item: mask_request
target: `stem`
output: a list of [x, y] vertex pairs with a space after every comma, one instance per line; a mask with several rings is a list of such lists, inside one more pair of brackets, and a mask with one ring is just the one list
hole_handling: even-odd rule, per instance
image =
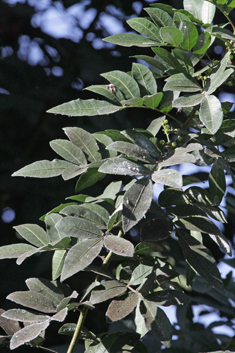
[[233, 31], [233, 34], [235, 34], [235, 26], [230, 18], [225, 12], [221, 11], [229, 22], [232, 27]]
[[189, 126], [191, 122], [194, 117], [196, 111], [198, 107], [198, 105], [194, 107], [189, 117], [186, 121], [182, 126], [182, 130], [186, 130]]
[[89, 309], [89, 308], [84, 306], [80, 313], [75, 330], [69, 346], [67, 353], [71, 353], [73, 352], [77, 342], [79, 339], [80, 335], [83, 325], [84, 322]]
[[162, 112], [157, 108], [151, 108], [143, 106], [140, 108], [151, 109], [158, 112], [163, 114], [167, 116], [176, 122], [177, 122], [180, 127], [182, 127], [183, 124], [176, 118], [170, 114], [166, 112], [162, 113], [164, 112]]
[[[81, 331], [88, 312], [89, 308], [84, 306], [80, 313], [75, 330], [68, 349], [67, 352], [68, 353], [72, 353], [80, 337]], [[105, 258], [104, 258], [102, 266], [103, 267], [107, 268], [111, 261], [113, 254], [113, 253], [111, 250]], [[117, 236], [122, 238], [123, 234], [122, 230], [120, 230]], [[99, 277], [98, 275], [97, 280]]]

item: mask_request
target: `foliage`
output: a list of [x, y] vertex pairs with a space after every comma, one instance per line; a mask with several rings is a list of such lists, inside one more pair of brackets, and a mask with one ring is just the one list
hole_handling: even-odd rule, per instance
[[[214, 334], [212, 324], [199, 335], [192, 321], [192, 304], [202, 303], [218, 310], [227, 319], [226, 324], [231, 327], [234, 308], [228, 299], [234, 299], [234, 286], [231, 276], [222, 281], [214, 256], [207, 245], [212, 241], [226, 254], [232, 255], [231, 244], [216, 224], [227, 222], [224, 212], [219, 206], [226, 192], [226, 175], [230, 175], [234, 184], [234, 120], [228, 118], [227, 114], [231, 107], [230, 103], [220, 103], [217, 92], [222, 85], [232, 82], [234, 74], [233, 57], [235, 35], [223, 25], [212, 24], [217, 5], [234, 28], [229, 16], [235, 1], [224, 1], [184, 0], [184, 9], [178, 10], [168, 5], [156, 3], [145, 9], [147, 16], [128, 20], [129, 26], [142, 35], [130, 33], [116, 34], [104, 40], [118, 45], [129, 46], [149, 47], [155, 56], [135, 55], [137, 59], [145, 60], [149, 66], [133, 62], [130, 73], [117, 70], [101, 74], [108, 84], [90, 86], [86, 89], [100, 95], [102, 99], [73, 100], [50, 109], [49, 113], [73, 116], [93, 116], [106, 115], [127, 109], [143, 108], [143, 115], [151, 109], [157, 116], [146, 129], [107, 130], [91, 134], [80, 127], [67, 127], [63, 130], [68, 139], [58, 139], [51, 141], [50, 146], [62, 159], [37, 161], [15, 172], [13, 176], [48, 178], [61, 175], [64, 180], [77, 178], [75, 189], [77, 194], [68, 198], [69, 202], [56, 207], [41, 218], [45, 225], [45, 229], [35, 224], [18, 225], [14, 228], [26, 242], [0, 247], [0, 259], [17, 258], [17, 265], [37, 253], [52, 252], [52, 280], [31, 277], [25, 282], [29, 290], [10, 293], [7, 298], [28, 309], [10, 309], [2, 313], [0, 324], [7, 334], [1, 338], [2, 345], [10, 343], [10, 350], [26, 344], [40, 348], [44, 340], [45, 332], [54, 321], [64, 322], [58, 333], [65, 335], [74, 334], [67, 352], [72, 352], [79, 338], [85, 340], [85, 352], [148, 352], [150, 337], [154, 337], [155, 350], [161, 351], [161, 344], [166, 347], [166, 352], [186, 352], [234, 350], [234, 343], [225, 336]], [[86, 316], [90, 310], [96, 311], [100, 303], [106, 303], [105, 315], [109, 323], [121, 321], [120, 328], [114, 332], [92, 332], [86, 325]], [[199, 177], [181, 174], [179, 166], [185, 163], [191, 163], [197, 166], [210, 166], [208, 190], [193, 184], [201, 181]], [[80, 272], [93, 273], [89, 285], [81, 288], [73, 287], [60, 283], [74, 276], [79, 276]], [[112, 179], [101, 195], [93, 196], [78, 193], [110, 175]], [[210, 59], [209, 50], [216, 38], [226, 45], [226, 50], [221, 60]], [[177, 304], [178, 327], [172, 326], [163, 307]], [[67, 318], [73, 310], [79, 312], [77, 324], [67, 322]], [[156, 201], [153, 187], [154, 183], [163, 184], [164, 188]], [[139, 232], [138, 243], [131, 237], [133, 227]], [[179, 339], [171, 341], [174, 333]], [[223, 326], [224, 321], [213, 324]]]

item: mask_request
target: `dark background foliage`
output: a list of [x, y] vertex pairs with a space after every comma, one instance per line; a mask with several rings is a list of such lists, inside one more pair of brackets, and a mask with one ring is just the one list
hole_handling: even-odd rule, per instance
[[[130, 69], [132, 60], [130, 56], [138, 54], [151, 55], [151, 48], [124, 48], [102, 43], [100, 39], [115, 33], [116, 28], [131, 31], [125, 21], [130, 17], [138, 15], [142, 8], [154, 1], [114, 0], [97, 0], [33, 1], [28, 0], [15, 3], [8, 1], [0, 1], [0, 161], [0, 205], [2, 214], [0, 246], [19, 241], [12, 226], [24, 223], [39, 223], [38, 218], [58, 205], [67, 197], [74, 194], [74, 181], [63, 182], [60, 178], [42, 180], [32, 179], [10, 178], [13, 172], [26, 165], [40, 159], [53, 159], [57, 157], [49, 146], [49, 141], [59, 138], [64, 138], [62, 128], [68, 126], [79, 126], [91, 132], [112, 128], [119, 129], [138, 127], [146, 128], [153, 117], [149, 112], [147, 116], [139, 109], [126, 110], [111, 116], [88, 118], [73, 118], [52, 115], [45, 113], [49, 108], [73, 99], [97, 97], [89, 92], [81, 90], [91, 84], [104, 83], [101, 73], [116, 69], [126, 71]], [[13, 260], [3, 260], [0, 265], [0, 273], [1, 281], [0, 292], [1, 308], [9, 308], [10, 303], [4, 299], [12, 291], [25, 289], [24, 280], [31, 276], [40, 276], [50, 279], [51, 275], [48, 271], [50, 260], [48, 256], [40, 255], [40, 257], [31, 258], [18, 268]], [[55, 38], [47, 32], [47, 23], [42, 21], [40, 26], [38, 19], [42, 18], [49, 9], [58, 8], [65, 21], [71, 21], [70, 26], [73, 30], [65, 37]], [[105, 331], [101, 319], [103, 312], [100, 304], [100, 315], [90, 321], [90, 329], [99, 322], [101, 331]], [[97, 195], [109, 181], [106, 177], [100, 184], [100, 190], [95, 185], [89, 192]], [[182, 9], [182, 0], [160, 1]], [[232, 220], [226, 228], [226, 236], [232, 237], [234, 226]], [[86, 274], [73, 279], [79, 292], [79, 281], [87, 281]], [[48, 345], [58, 343], [58, 335], [51, 335], [47, 340]], [[82, 13], [89, 13], [93, 14], [88, 24], [84, 24]], [[4, 221], [8, 210], [10, 217], [12, 209], [15, 213], [15, 218], [10, 222]], [[66, 17], [73, 6], [82, 5], [76, 14], [74, 10], [71, 15]], [[217, 13], [216, 21], [221, 23], [226, 21], [221, 14]], [[215, 245], [211, 251], [218, 259], [220, 254]], [[104, 20], [104, 15], [109, 16], [108, 25]], [[78, 30], [80, 39], [74, 38]], [[27, 347], [17, 350], [26, 352]], [[39, 54], [33, 55], [35, 48]]]

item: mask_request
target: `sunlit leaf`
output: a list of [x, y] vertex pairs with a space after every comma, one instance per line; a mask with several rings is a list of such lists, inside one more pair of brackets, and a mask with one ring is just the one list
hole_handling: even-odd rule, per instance
[[213, 20], [215, 13], [216, 8], [215, 5], [207, 1], [201, 0], [185, 0], [183, 1], [184, 7], [184, 9], [190, 13], [196, 18], [200, 20], [204, 23], [209, 23], [210, 25]]
[[163, 167], [175, 165], [185, 163], [193, 163], [195, 162], [195, 158], [192, 154], [188, 153], [184, 153], [180, 154], [177, 154], [173, 155], [170, 157], [166, 159], [162, 162], [158, 163], [159, 167]]
[[162, 27], [160, 31], [160, 34], [163, 41], [167, 43], [177, 47], [182, 41], [183, 37], [182, 33], [178, 28], [172, 27]]
[[5, 259], [16, 258], [29, 251], [36, 250], [36, 248], [31, 245], [23, 243], [18, 243], [9, 245], [1, 246], [0, 249], [0, 259]]
[[32, 291], [22, 291], [20, 292], [14, 292], [7, 296], [7, 300], [8, 299], [15, 302], [19, 304], [30, 308], [36, 310], [46, 313], [52, 313], [56, 312], [56, 308], [52, 300], [51, 300], [40, 293]]
[[168, 78], [166, 79], [166, 83], [164, 87], [164, 91], [170, 90], [174, 91], [185, 92], [195, 92], [200, 91], [203, 89], [202, 88], [195, 79], [191, 76], [185, 73], [177, 73], [179, 74], [172, 75]]
[[52, 279], [55, 280], [61, 275], [62, 270], [65, 258], [67, 251], [65, 250], [56, 250], [54, 253], [52, 260]]
[[165, 26], [169, 26], [176, 27], [176, 26], [171, 16], [165, 11], [159, 8], [144, 8], [144, 9], [156, 24], [164, 27]]
[[54, 306], [57, 306], [61, 301], [64, 297], [64, 295], [62, 291], [59, 287], [57, 283], [55, 282], [40, 278], [30, 278], [26, 280], [26, 284], [30, 291], [36, 292], [43, 295], [43, 296], [49, 300], [53, 300]]
[[182, 96], [173, 101], [172, 105], [174, 106], [172, 107], [179, 108], [190, 107], [195, 106], [201, 103], [204, 97], [202, 94], [191, 94], [193, 95], [183, 96]]
[[68, 251], [64, 264], [61, 275], [61, 282], [78, 272], [82, 270], [86, 267], [91, 264], [91, 263], [99, 254], [103, 245], [102, 239], [87, 239], [75, 245]]
[[157, 93], [153, 95], [147, 95], [143, 97], [143, 101], [144, 105], [148, 107], [153, 109], [158, 107], [160, 103], [163, 96], [163, 94], [164, 93], [161, 92]]
[[134, 247], [132, 243], [131, 242], [127, 240], [111, 234], [109, 234], [105, 236], [104, 241], [104, 246], [109, 250], [118, 255], [123, 256], [133, 257], [134, 251]]
[[61, 235], [58, 232], [55, 226], [56, 224], [62, 217], [60, 214], [56, 213], [51, 213], [46, 215], [44, 220], [46, 224], [46, 229], [51, 241], [53, 241], [61, 239]]
[[140, 33], [154, 41], [161, 42], [161, 38], [159, 34], [159, 26], [156, 24], [154, 24], [149, 20], [145, 18], [139, 18], [135, 17], [128, 20], [127, 22], [129, 25], [131, 27], [136, 31]]
[[75, 191], [78, 192], [93, 185], [97, 182], [105, 177], [105, 174], [100, 172], [98, 169], [99, 168], [90, 168], [80, 176], [77, 182], [75, 187]]
[[201, 121], [210, 132], [212, 135], [216, 133], [220, 127], [222, 123], [223, 119], [223, 113], [220, 101], [219, 100], [216, 96], [212, 95], [205, 95], [201, 103], [201, 104], [199, 112], [199, 117]]
[[10, 309], [2, 314], [3, 317], [13, 320], [24, 322], [35, 322], [46, 321], [51, 318], [50, 316], [37, 313], [30, 312], [26, 310], [22, 309]]
[[188, 21], [184, 20], [182, 20], [179, 28], [183, 35], [183, 39], [180, 45], [182, 46], [182, 48], [188, 51], [189, 51], [196, 45], [198, 38], [198, 32], [196, 26], [192, 23]]
[[194, 54], [201, 55], [205, 53], [209, 47], [211, 43], [211, 37], [209, 33], [207, 32], [203, 32], [198, 38], [196, 43], [192, 50]]
[[116, 92], [110, 92], [106, 85], [92, 85], [90, 86], [85, 88], [85, 90], [88, 90], [92, 92], [97, 93], [103, 96], [112, 101], [116, 104], [120, 104], [120, 102], [118, 98], [115, 93]]
[[151, 274], [153, 270], [152, 266], [151, 266], [140, 264], [134, 270], [131, 276], [131, 278], [129, 282], [129, 285], [138, 285], [142, 283], [145, 279], [147, 277]]
[[143, 37], [143, 36], [130, 33], [122, 33], [118, 34], [115, 34], [111, 36], [105, 38], [103, 41], [127, 47], [135, 46], [144, 47], [151, 47], [157, 44], [156, 43], [156, 42], [150, 39]]
[[135, 162], [122, 158], [112, 158], [108, 160], [99, 168], [99, 172], [104, 173], [110, 174], [125, 175], [135, 176], [136, 175], [146, 175], [146, 173], [148, 173], [147, 167], [146, 169], [142, 164]]
[[62, 174], [65, 169], [71, 166], [71, 163], [68, 162], [63, 160], [54, 159], [53, 161], [43, 160], [35, 162], [24, 167], [13, 173], [12, 176], [34, 177], [37, 178], [46, 178], [58, 176]]
[[96, 304], [102, 302], [120, 295], [126, 292], [127, 288], [125, 284], [115, 280], [110, 280], [112, 281], [106, 281], [102, 282], [102, 286], [105, 288], [99, 290], [97, 289], [92, 291], [91, 295], [90, 300], [92, 304]]
[[150, 207], [152, 201], [153, 193], [153, 186], [151, 180], [148, 178], [143, 178], [136, 181], [127, 191], [124, 196], [123, 201], [123, 229], [125, 233], [129, 230], [142, 219]]
[[227, 52], [226, 54], [215, 69], [211, 72], [213, 73], [209, 76], [209, 81], [208, 83], [209, 87], [207, 87], [207, 93], [208, 95], [214, 92], [217, 88], [223, 84], [226, 80], [234, 71], [232, 68], [225, 70], [228, 63], [229, 59], [230, 52]]
[[152, 174], [152, 180], [157, 183], [159, 183], [170, 186], [170, 187], [177, 188], [181, 189], [183, 185], [182, 179], [182, 175], [178, 171], [171, 169], [163, 169], [158, 171], [157, 171]]
[[115, 141], [117, 142], [114, 142], [107, 147], [108, 150], [115, 150], [128, 156], [139, 160], [143, 162], [148, 163], [146, 162], [154, 163], [154, 161], [153, 157], [149, 154], [147, 150], [137, 145], [135, 145], [132, 143], [120, 141]]
[[153, 75], [149, 68], [144, 65], [136, 63], [132, 63], [132, 75], [133, 77], [137, 82], [140, 88], [140, 92], [141, 96], [149, 95], [153, 94], [152, 95], [157, 93], [157, 87], [156, 80]]
[[122, 319], [128, 315], [133, 311], [137, 304], [138, 300], [138, 294], [130, 292], [127, 297], [119, 299], [120, 300], [113, 300], [110, 304], [106, 313], [107, 318], [112, 321], [117, 321]]
[[129, 130], [126, 130], [122, 131], [122, 134], [128, 138], [134, 143], [142, 148], [147, 150], [152, 156], [153, 158], [157, 158], [160, 156], [160, 152], [150, 139], [142, 133], [137, 131], [128, 129]]
[[48, 244], [49, 242], [50, 244], [50, 239], [48, 235], [43, 228], [42, 228], [35, 224], [25, 224], [17, 226], [14, 227], [17, 232], [25, 239], [32, 244], [38, 247], [40, 247]]

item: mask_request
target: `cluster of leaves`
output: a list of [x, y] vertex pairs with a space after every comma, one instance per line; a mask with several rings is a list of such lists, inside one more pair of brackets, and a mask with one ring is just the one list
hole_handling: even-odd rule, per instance
[[[233, 180], [235, 135], [235, 121], [226, 119], [226, 114], [232, 106], [228, 102], [221, 104], [214, 92], [235, 72], [227, 51], [220, 62], [209, 60], [205, 55], [217, 36], [222, 42], [235, 40], [235, 35], [221, 25], [209, 25], [213, 21], [216, 5], [203, 0], [184, 0], [184, 10], [177, 10], [168, 5], [157, 3], [146, 9], [148, 18], [134, 18], [127, 21], [129, 25], [144, 36], [130, 33], [118, 34], [104, 39], [112, 43], [127, 46], [151, 47], [155, 57], [139, 55], [135, 57], [146, 61], [150, 67], [137, 63], [133, 63], [131, 72], [113, 71], [101, 74], [110, 84], [89, 86], [87, 89], [106, 98], [106, 100], [75, 100], [53, 108], [48, 112], [73, 116], [95, 116], [113, 113], [127, 108], [138, 107], [155, 110], [157, 118], [145, 129], [107, 130], [91, 134], [79, 127], [68, 127], [64, 129], [67, 139], [52, 140], [50, 146], [62, 159], [37, 161], [17, 171], [12, 175], [45, 178], [61, 175], [66, 180], [79, 176], [75, 188], [77, 193], [103, 179], [107, 174], [120, 176], [120, 180], [112, 181], [101, 195], [95, 197], [83, 194], [71, 196], [68, 203], [60, 205], [42, 217], [46, 230], [34, 224], [24, 224], [14, 228], [26, 242], [0, 247], [0, 258], [17, 258], [18, 265], [36, 253], [52, 251], [52, 282], [40, 279], [32, 278], [25, 281], [30, 291], [10, 293], [9, 299], [32, 310], [10, 309], [2, 314], [0, 324], [7, 333], [3, 340], [10, 340], [11, 350], [27, 343], [40, 347], [46, 329], [52, 321], [64, 321], [69, 310], [81, 310], [78, 325], [65, 323], [59, 333], [69, 335], [74, 331], [74, 336], [68, 352], [72, 352], [77, 338], [84, 338], [86, 352], [148, 352], [142, 338], [151, 333], [169, 349], [173, 331], [170, 321], [161, 306], [188, 304], [191, 299], [183, 290], [190, 289], [196, 274], [208, 284], [216, 303], [218, 291], [226, 304], [227, 310], [232, 310], [213, 256], [204, 243], [210, 239], [230, 256], [232, 252], [229, 242], [212, 220], [226, 223], [226, 217], [219, 206], [226, 191], [225, 173], [230, 174]], [[131, 314], [136, 328], [130, 331], [98, 335], [85, 328], [84, 323], [87, 312], [97, 304], [107, 302], [106, 317], [112, 322], [119, 321]], [[191, 184], [202, 180], [179, 173], [176, 167], [183, 163], [193, 163], [199, 166], [212, 166], [208, 176], [209, 190]], [[60, 277], [61, 282], [81, 271], [89, 271], [98, 275], [88, 288], [83, 288], [78, 301], [78, 293], [56, 281]], [[134, 246], [130, 240], [124, 238], [133, 227], [139, 225], [139, 242]], [[172, 245], [182, 252], [185, 262], [185, 268], [176, 265]], [[153, 183], [163, 184], [164, 188], [157, 201], [153, 199]], [[216, 1], [227, 16], [234, 1]], [[156, 78], [165, 78], [164, 87], [159, 91]], [[178, 124], [178, 129], [171, 128], [166, 119], [166, 114], [171, 123]], [[181, 117], [176, 117], [173, 108], [183, 111]], [[157, 138], [162, 129], [167, 141]], [[114, 260], [117, 265], [110, 271], [109, 264]], [[218, 150], [220, 145], [224, 146], [224, 151]], [[204, 66], [198, 70], [201, 61]], [[18, 322], [24, 322], [23, 329]]]

